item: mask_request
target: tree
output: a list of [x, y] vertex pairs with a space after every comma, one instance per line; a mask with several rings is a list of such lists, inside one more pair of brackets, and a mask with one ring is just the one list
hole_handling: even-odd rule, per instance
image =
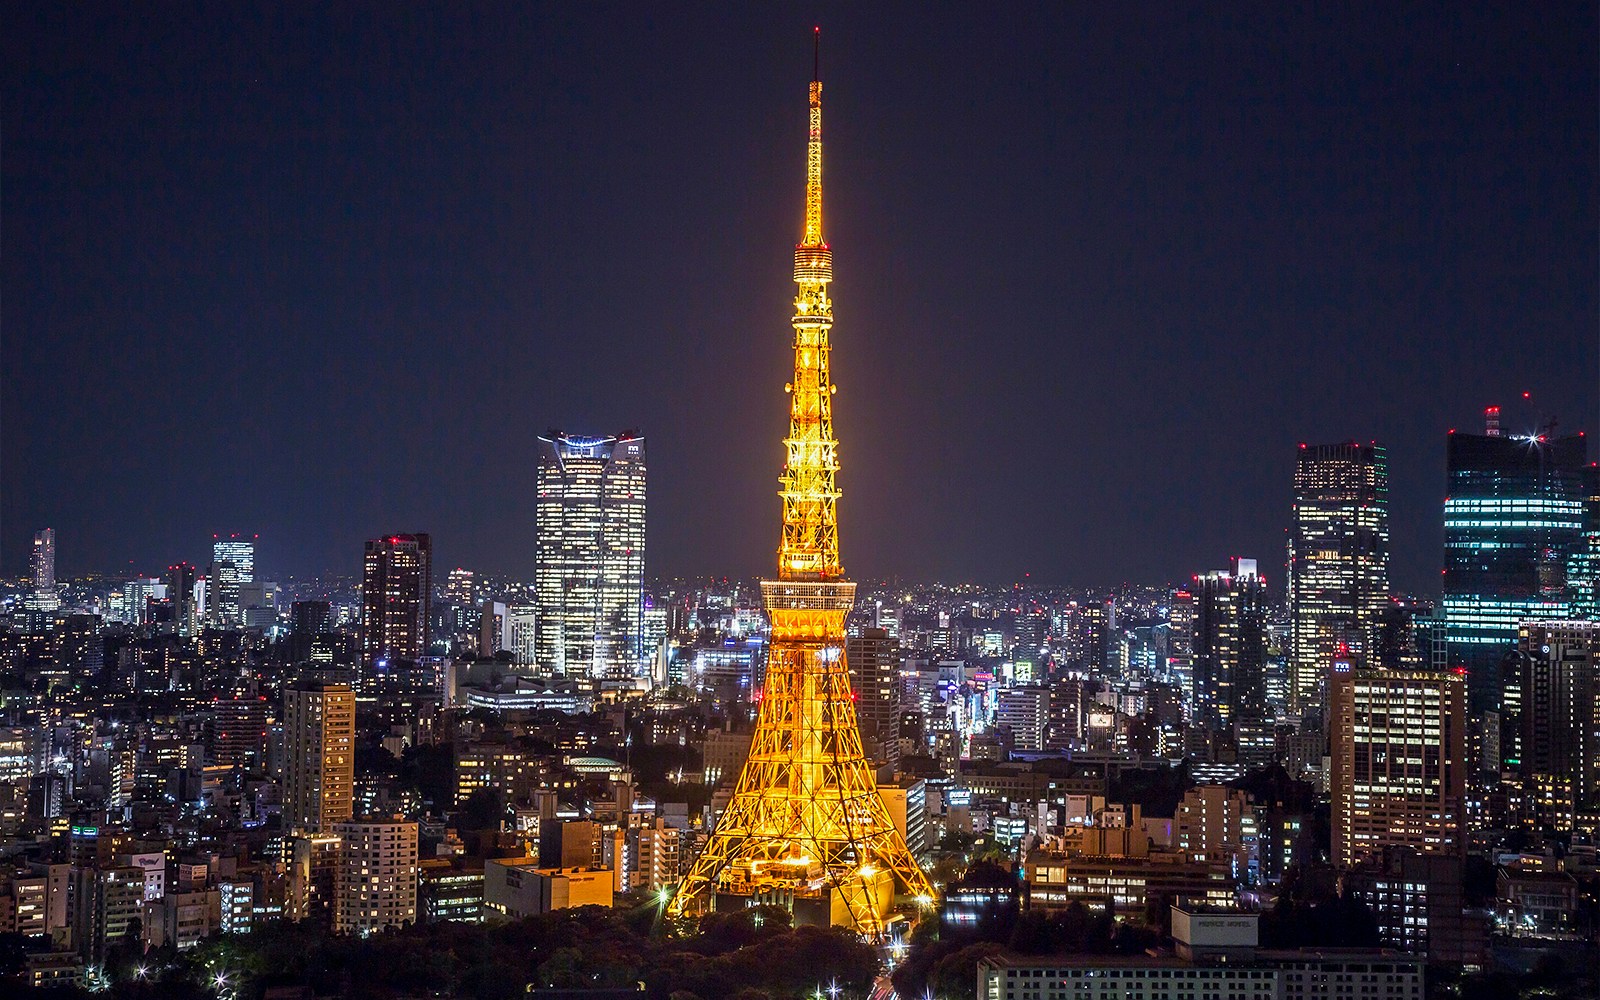
[[473, 791], [463, 802], [456, 813], [456, 823], [462, 831], [474, 831], [498, 829], [505, 815], [505, 802], [503, 794], [497, 789], [484, 788]]
[[976, 979], [977, 965], [981, 960], [1003, 954], [1004, 949], [994, 942], [981, 942], [963, 948], [947, 956], [938, 963], [929, 981], [929, 985], [935, 994], [948, 1000], [976, 1000]]

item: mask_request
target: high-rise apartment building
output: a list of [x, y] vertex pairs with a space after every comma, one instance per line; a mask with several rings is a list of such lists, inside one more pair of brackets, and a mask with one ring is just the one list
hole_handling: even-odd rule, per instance
[[385, 673], [400, 673], [426, 655], [432, 586], [431, 539], [426, 533], [387, 535], [366, 541], [363, 568], [361, 643], [362, 648], [361, 681], [364, 686], [374, 683]]
[[1194, 704], [1193, 665], [1194, 649], [1195, 600], [1192, 590], [1180, 588], [1174, 590], [1170, 601], [1167, 666], [1166, 678], [1179, 687], [1184, 705], [1191, 708]]
[[1190, 590], [1193, 596], [1192, 659], [1195, 718], [1213, 726], [1230, 726], [1240, 715], [1263, 715], [1267, 709], [1265, 667], [1267, 642], [1265, 578], [1259, 574], [1256, 559], [1234, 558], [1229, 569], [1213, 571], [1195, 577]]
[[286, 687], [284, 721], [285, 759], [283, 810], [285, 828], [294, 832], [330, 833], [334, 824], [353, 815], [354, 751], [356, 700], [349, 685], [309, 681]]
[[1287, 589], [1290, 617], [1290, 705], [1301, 709], [1322, 705], [1326, 666], [1342, 646], [1370, 658], [1380, 616], [1388, 600], [1387, 460], [1383, 446], [1352, 443], [1300, 447], [1294, 477], [1293, 518], [1288, 546]]
[[1466, 668], [1473, 711], [1495, 710], [1501, 693], [1500, 665], [1514, 647], [1522, 621], [1570, 618], [1574, 594], [1568, 579], [1569, 565], [1583, 556], [1588, 505], [1585, 490], [1586, 439], [1580, 435], [1554, 439], [1538, 432], [1512, 437], [1500, 434], [1498, 408], [1491, 408], [1484, 436], [1451, 432], [1447, 450], [1448, 482], [1444, 507], [1445, 549], [1443, 608], [1449, 664]]
[[243, 626], [243, 612], [240, 600], [240, 584], [254, 582], [255, 536], [232, 534], [226, 537], [214, 536], [213, 557], [208, 575], [207, 598], [207, 617], [210, 624], [224, 628], [237, 628]]
[[383, 929], [417, 922], [418, 850], [418, 824], [394, 818], [348, 819], [334, 824], [333, 831], [340, 840], [335, 884], [334, 931], [364, 936]]
[[268, 703], [263, 695], [242, 695], [228, 698], [215, 698], [211, 704], [207, 745], [209, 763], [237, 768], [241, 773], [256, 773], [264, 768], [268, 713]]
[[27, 602], [29, 609], [48, 612], [56, 610], [61, 605], [56, 587], [55, 568], [56, 538], [54, 529], [47, 528], [35, 533], [30, 559], [32, 593]]
[[1521, 626], [1513, 675], [1507, 678], [1506, 710], [1517, 715], [1507, 735], [1516, 742], [1506, 748], [1506, 763], [1519, 769], [1526, 795], [1539, 788], [1570, 788], [1573, 805], [1580, 812], [1600, 810], [1600, 621], [1540, 622], [1526, 622]]
[[846, 660], [850, 671], [852, 688], [856, 695], [858, 720], [864, 752], [876, 764], [897, 768], [899, 763], [898, 729], [901, 708], [899, 670], [900, 648], [898, 641], [881, 628], [863, 628], [860, 635], [847, 639]]
[[545, 672], [592, 679], [633, 677], [640, 667], [646, 496], [645, 441], [631, 431], [616, 436], [582, 437], [553, 431], [541, 440], [538, 479], [536, 567], [537, 616], [535, 641], [538, 666]]
[[1466, 783], [1466, 692], [1463, 678], [1455, 671], [1404, 671], [1356, 667], [1352, 658], [1334, 658], [1330, 678], [1330, 781], [1333, 862], [1343, 867], [1353, 866], [1392, 846], [1408, 846], [1423, 852], [1457, 855], [1464, 851], [1464, 799]]

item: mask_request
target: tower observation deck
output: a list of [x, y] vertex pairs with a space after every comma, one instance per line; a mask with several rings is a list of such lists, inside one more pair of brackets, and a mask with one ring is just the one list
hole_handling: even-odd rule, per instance
[[837, 524], [837, 443], [833, 433], [830, 358], [832, 252], [823, 235], [821, 81], [810, 83], [804, 236], [795, 249], [794, 374], [787, 387], [790, 417], [780, 488], [783, 515], [777, 578], [761, 583], [771, 628], [768, 664], [753, 743], [729, 804], [670, 907], [678, 914], [765, 902], [790, 907], [799, 922], [847, 925], [872, 938], [885, 933], [897, 901], [929, 903], [932, 889], [886, 809], [862, 748], [845, 654], [845, 619], [854, 602], [855, 584], [843, 579]]

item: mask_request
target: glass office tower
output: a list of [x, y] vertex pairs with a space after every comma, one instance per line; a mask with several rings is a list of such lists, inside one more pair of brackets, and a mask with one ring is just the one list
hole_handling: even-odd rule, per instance
[[1501, 435], [1496, 407], [1483, 435], [1451, 432], [1447, 450], [1448, 491], [1444, 506], [1445, 552], [1442, 600], [1449, 665], [1467, 670], [1471, 710], [1477, 713], [1499, 709], [1502, 663], [1516, 644], [1521, 621], [1569, 618], [1583, 581], [1569, 578], [1569, 570], [1579, 568], [1587, 539], [1586, 440], [1582, 435], [1555, 438], [1539, 433], [1516, 436]]
[[600, 437], [582, 437], [554, 431], [540, 439], [537, 510], [535, 654], [541, 672], [598, 680], [636, 677], [640, 667], [646, 496], [645, 441], [634, 433]]

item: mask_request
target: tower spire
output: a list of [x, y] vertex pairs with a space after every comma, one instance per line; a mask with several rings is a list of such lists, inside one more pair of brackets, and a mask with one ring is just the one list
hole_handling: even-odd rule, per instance
[[[797, 287], [793, 323], [795, 334], [795, 377], [787, 388], [791, 395], [791, 423], [780, 493], [784, 502], [783, 535], [779, 553], [779, 579], [832, 580], [843, 576], [839, 561], [836, 513], [836, 444], [832, 430], [829, 331], [832, 325], [831, 302], [827, 288], [831, 280], [831, 253], [822, 231], [822, 193], [821, 80], [810, 82], [805, 223], [802, 241], [796, 246], [794, 277]], [[819, 45], [820, 28], [814, 33], [814, 46]]]
[[807, 154], [807, 174], [805, 226], [802, 247], [826, 247], [822, 233], [822, 126], [821, 99], [822, 85], [816, 71], [819, 65], [820, 28], [816, 35], [818, 49], [814, 53], [814, 80], [810, 83], [809, 102], [809, 128]]

